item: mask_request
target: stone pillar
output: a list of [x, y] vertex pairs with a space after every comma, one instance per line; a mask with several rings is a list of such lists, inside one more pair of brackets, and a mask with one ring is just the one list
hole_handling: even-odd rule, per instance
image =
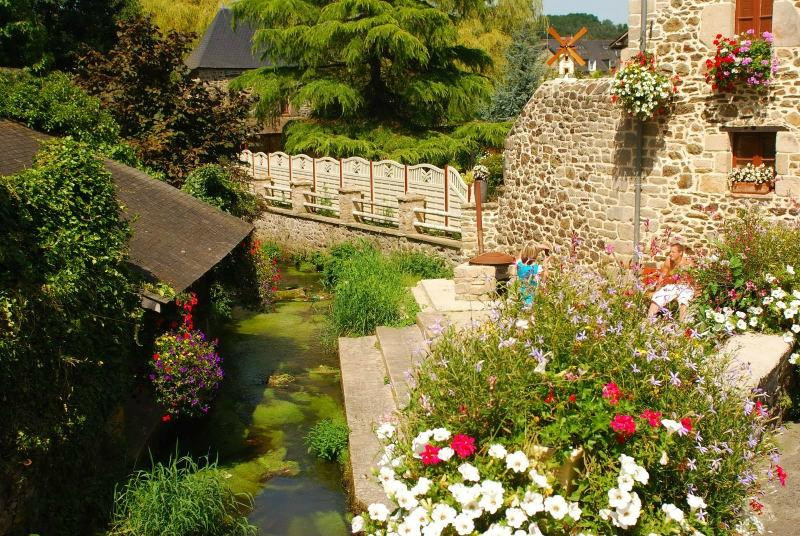
[[306, 194], [311, 193], [312, 181], [306, 180], [292, 180], [290, 184], [291, 194], [292, 211], [296, 213], [306, 213], [307, 211], [304, 204], [307, 200]]
[[461, 208], [461, 242], [462, 258], [467, 259], [478, 255], [477, 224], [476, 205], [473, 201], [469, 203], [462, 203]]
[[352, 187], [343, 187], [338, 189], [339, 197], [340, 218], [342, 222], [353, 223], [357, 220], [353, 214], [355, 207], [354, 202], [361, 199], [363, 195], [362, 191], [360, 189]]
[[419, 232], [413, 223], [422, 219], [413, 211], [419, 208], [425, 208], [425, 199], [423, 195], [419, 194], [406, 194], [398, 197], [398, 205], [399, 203], [398, 216], [399, 223], [398, 227], [400, 231], [406, 234], [418, 234]]
[[496, 290], [497, 282], [495, 275], [495, 267], [491, 266], [471, 265], [465, 263], [455, 267], [454, 272], [454, 280], [456, 299], [470, 301], [479, 301], [489, 299]]

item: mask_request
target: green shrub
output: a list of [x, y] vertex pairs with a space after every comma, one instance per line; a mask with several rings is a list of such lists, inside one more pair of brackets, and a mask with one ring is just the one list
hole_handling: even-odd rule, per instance
[[310, 430], [305, 439], [308, 451], [318, 457], [328, 461], [340, 460], [347, 450], [349, 431], [347, 424], [341, 420], [325, 419], [316, 423]]
[[323, 274], [322, 281], [324, 286], [329, 289], [333, 289], [336, 285], [339, 279], [341, 273], [346, 263], [351, 259], [359, 255], [372, 255], [377, 253], [375, 246], [364, 240], [360, 241], [355, 241], [345, 242], [332, 246], [325, 257], [323, 263]]
[[252, 221], [261, 211], [262, 207], [259, 198], [249, 191], [249, 178], [241, 169], [233, 166], [224, 167], [216, 164], [208, 164], [199, 167], [190, 172], [181, 188], [185, 192], [197, 198], [215, 206], [232, 215]]
[[361, 336], [371, 334], [379, 325], [394, 326], [411, 325], [419, 308], [405, 284], [405, 275], [376, 250], [364, 250], [343, 261], [337, 271], [330, 316], [333, 332], [337, 336]]
[[231, 292], [220, 282], [215, 282], [209, 287], [210, 310], [211, 316], [215, 321], [220, 322], [228, 320], [232, 317], [232, 313], [233, 297]]
[[442, 257], [432, 255], [416, 251], [410, 252], [403, 251], [391, 254], [389, 258], [390, 263], [403, 273], [423, 279], [430, 279], [453, 278], [453, 270]]
[[257, 528], [249, 524], [242, 512], [252, 506], [250, 496], [233, 494], [226, 483], [224, 473], [205, 457], [198, 463], [189, 457], [173, 459], [167, 464], [155, 463], [150, 471], [137, 471], [122, 489], [115, 492], [115, 506], [109, 536], [133, 535], [140, 536], [243, 536], [257, 534]]

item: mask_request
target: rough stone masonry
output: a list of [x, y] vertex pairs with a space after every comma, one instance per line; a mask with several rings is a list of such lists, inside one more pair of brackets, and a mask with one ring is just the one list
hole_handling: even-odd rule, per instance
[[[643, 241], [668, 228], [691, 246], [701, 247], [717, 234], [723, 221], [744, 207], [759, 206], [770, 219], [796, 223], [800, 207], [800, 57], [800, 1], [774, 0], [773, 32], [780, 69], [773, 85], [764, 93], [745, 88], [734, 94], [715, 95], [705, 81], [705, 60], [713, 57], [715, 35], [734, 35], [734, 0], [650, 0], [648, 51], [655, 53], [660, 69], [682, 78], [673, 112], [645, 124], [644, 174], [642, 192]], [[611, 80], [552, 80], [542, 85], [530, 100], [507, 138], [504, 192], [499, 200], [499, 216], [488, 247], [514, 251], [530, 240], [566, 247], [575, 235], [583, 241], [583, 254], [597, 261], [605, 245], [612, 244], [617, 252], [627, 256], [633, 253], [634, 169], [636, 144], [635, 123], [610, 101]], [[726, 176], [732, 165], [731, 133], [744, 130], [770, 131], [776, 133], [776, 191], [767, 195], [732, 194]], [[638, 46], [640, 0], [631, 0], [631, 47]], [[636, 54], [635, 48], [626, 50], [626, 58]]]

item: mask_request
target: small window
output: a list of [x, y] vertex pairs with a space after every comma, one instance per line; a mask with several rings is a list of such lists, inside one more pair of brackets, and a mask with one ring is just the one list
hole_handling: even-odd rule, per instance
[[773, 0], [736, 0], [736, 32], [741, 33], [753, 29], [757, 35], [761, 35], [765, 31], [772, 31]]
[[764, 164], [774, 169], [775, 165], [776, 149], [776, 132], [732, 132], [733, 164], [734, 167], [742, 167], [749, 163], [751, 163], [756, 166]]
[[597, 61], [595, 60], [589, 60], [588, 63], [588, 70], [589, 72], [593, 72], [597, 70]]

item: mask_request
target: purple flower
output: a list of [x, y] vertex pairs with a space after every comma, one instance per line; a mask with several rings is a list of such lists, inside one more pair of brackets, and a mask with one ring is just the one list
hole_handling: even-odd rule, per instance
[[585, 331], [582, 331], [576, 335], [576, 341], [578, 341], [578, 342], [586, 340], [588, 338]]

